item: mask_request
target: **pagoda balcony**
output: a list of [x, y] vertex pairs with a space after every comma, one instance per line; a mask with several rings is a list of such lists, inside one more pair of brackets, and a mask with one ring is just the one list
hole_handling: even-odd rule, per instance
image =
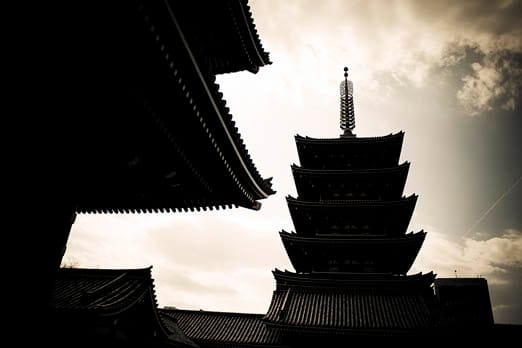
[[403, 235], [406, 231], [415, 207], [417, 196], [413, 195], [396, 201], [342, 200], [307, 201], [301, 200], [288, 196], [287, 201], [296, 232], [301, 235], [310, 237], [324, 234], [343, 235], [355, 234], [397, 236]]
[[349, 236], [333, 238], [301, 237], [296, 234], [282, 231], [280, 235], [291, 262], [297, 272], [356, 272], [406, 274], [412, 265], [425, 238], [425, 232], [411, 233], [395, 238], [366, 238]]
[[351, 169], [388, 168], [398, 166], [404, 133], [402, 132], [381, 137], [369, 138], [347, 137], [320, 139], [316, 138], [304, 137], [297, 135], [295, 139], [301, 166], [308, 169], [336, 169], [344, 170]]
[[398, 166], [389, 168], [377, 169], [339, 170], [306, 169], [292, 164], [292, 171], [299, 198], [305, 200], [326, 200], [352, 199], [365, 200], [398, 200], [402, 196], [409, 168], [409, 161]]

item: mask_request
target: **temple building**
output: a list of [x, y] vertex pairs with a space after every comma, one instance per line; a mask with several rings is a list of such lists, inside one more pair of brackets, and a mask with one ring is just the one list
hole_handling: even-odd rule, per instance
[[157, 306], [154, 283], [151, 277], [151, 268], [141, 269], [85, 269], [63, 268], [58, 271], [52, 303], [52, 314], [55, 324], [52, 328], [54, 337], [53, 346], [74, 347], [165, 347], [195, 348], [198, 346], [184, 335], [175, 322], [161, 317]]
[[202, 347], [257, 347], [346, 346], [352, 336], [403, 336], [466, 335], [479, 329], [482, 335], [501, 332], [494, 324], [486, 279], [450, 278], [436, 279], [433, 272], [412, 274], [408, 273], [425, 239], [426, 231], [407, 231], [417, 200], [417, 195], [404, 196], [403, 192], [409, 168], [409, 162], [399, 163], [404, 132], [378, 137], [358, 137], [354, 134], [355, 120], [353, 97], [353, 84], [347, 78], [347, 67], [341, 85], [341, 128], [343, 132], [338, 138], [323, 139], [295, 136], [301, 166], [293, 165], [292, 169], [298, 196], [286, 198], [296, 232], [281, 231], [280, 236], [295, 271], [273, 270], [276, 286], [266, 315], [163, 309], [161, 313], [175, 319], [187, 336]]
[[35, 224], [26, 228], [27, 257], [38, 279], [31, 284], [34, 303], [46, 307], [76, 214], [142, 213], [188, 211], [240, 207], [257, 210], [261, 207], [260, 201], [272, 195], [271, 178], [262, 177], [249, 154], [216, 80], [216, 75], [244, 71], [255, 73], [262, 67], [271, 63], [262, 45], [246, 0], [204, 1], [158, 1], [127, 0], [88, 4], [70, 3], [59, 9], [47, 5], [26, 24], [31, 34], [32, 61], [27, 67], [31, 79], [27, 85], [35, 88], [24, 90], [23, 117], [34, 116], [28, 122], [35, 130], [36, 135], [23, 134], [31, 156], [23, 159], [30, 164], [29, 177], [24, 183], [30, 193], [28, 203], [36, 208]]

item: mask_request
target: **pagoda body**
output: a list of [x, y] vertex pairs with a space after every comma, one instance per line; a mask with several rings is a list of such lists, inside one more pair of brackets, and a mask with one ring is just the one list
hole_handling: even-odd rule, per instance
[[425, 231], [406, 233], [417, 199], [416, 195], [402, 196], [410, 163], [398, 164], [403, 140], [404, 132], [373, 138], [356, 137], [352, 132], [354, 126], [352, 90], [351, 83], [345, 79], [341, 87], [341, 127], [345, 131], [339, 138], [321, 139], [299, 136], [295, 138], [301, 166], [293, 165], [292, 170], [298, 194], [297, 198], [287, 196], [287, 202], [296, 232], [280, 232], [281, 239], [296, 272], [274, 270], [276, 289], [269, 309], [264, 319], [268, 326], [282, 332], [285, 344], [296, 345], [313, 342], [324, 344], [342, 343], [347, 334], [396, 335], [427, 333], [435, 323], [435, 298], [431, 285], [435, 277], [434, 273], [407, 275], [425, 238]]

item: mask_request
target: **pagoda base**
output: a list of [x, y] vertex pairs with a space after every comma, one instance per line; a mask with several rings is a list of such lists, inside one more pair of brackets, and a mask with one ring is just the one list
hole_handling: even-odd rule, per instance
[[371, 274], [353, 273], [296, 273], [276, 270], [273, 272], [277, 283], [268, 312], [263, 319], [269, 327], [277, 328], [291, 335], [296, 333], [314, 336], [323, 335], [330, 337], [341, 335], [417, 335], [430, 332], [436, 325], [437, 315], [436, 299], [431, 286], [435, 277], [433, 273], [406, 276], [378, 273]]

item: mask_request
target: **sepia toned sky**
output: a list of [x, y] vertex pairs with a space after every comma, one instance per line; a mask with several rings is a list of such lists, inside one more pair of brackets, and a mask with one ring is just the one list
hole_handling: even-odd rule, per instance
[[285, 199], [286, 195], [296, 195], [290, 168], [291, 163], [299, 163], [294, 141], [294, 134], [315, 137], [336, 137], [340, 134], [338, 86], [342, 79], [343, 67], [348, 65], [353, 83], [356, 121], [355, 133], [359, 136], [379, 136], [402, 130], [406, 132], [400, 161], [412, 162], [404, 195], [416, 193], [419, 197], [409, 231], [426, 230], [427, 238], [410, 273], [435, 271], [439, 276], [485, 276], [488, 280], [496, 322], [522, 324], [522, 146], [522, 117], [520, 96], [522, 81], [522, 3], [518, 1], [423, 1], [259, 0], [250, 2], [255, 22], [264, 47], [271, 55], [272, 65], [262, 68], [258, 74], [236, 73], [218, 77], [219, 84], [249, 151], [264, 177], [272, 177], [277, 194], [265, 200], [260, 211], [241, 209], [193, 213], [124, 215], [79, 215], [73, 227], [63, 262], [81, 267], [118, 268], [146, 267], [152, 265], [160, 305], [191, 309], [266, 313], [275, 286], [271, 271], [275, 268], [293, 270], [278, 235], [280, 229], [293, 230]]

